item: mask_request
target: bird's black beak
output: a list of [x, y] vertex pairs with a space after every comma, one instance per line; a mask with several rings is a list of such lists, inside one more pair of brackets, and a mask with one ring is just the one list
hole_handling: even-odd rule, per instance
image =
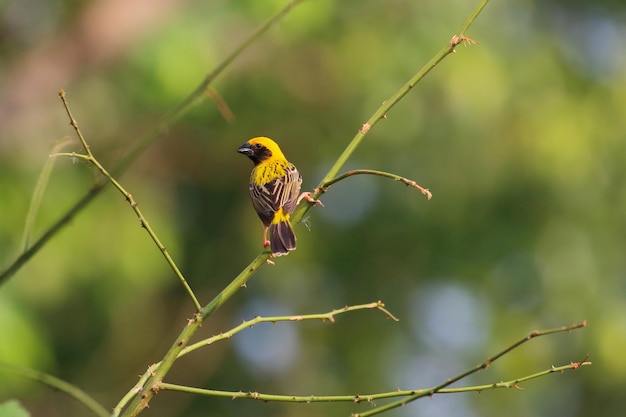
[[237, 149], [237, 152], [246, 155], [250, 157], [252, 156], [254, 151], [253, 150], [252, 146], [248, 143], [246, 142]]

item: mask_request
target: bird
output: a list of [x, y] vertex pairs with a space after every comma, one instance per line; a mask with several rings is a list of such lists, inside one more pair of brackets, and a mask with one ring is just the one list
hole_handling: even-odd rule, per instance
[[304, 193], [299, 196], [302, 181], [302, 177], [295, 165], [287, 160], [277, 143], [268, 137], [256, 137], [249, 140], [239, 147], [237, 151], [251, 159], [254, 164], [249, 183], [249, 191], [253, 207], [261, 220], [264, 228], [263, 241], [264, 247], [270, 246], [272, 257], [285, 255], [296, 249], [296, 237], [290, 221], [291, 215], [302, 198], [314, 204], [322, 203], [310, 197], [310, 193]]

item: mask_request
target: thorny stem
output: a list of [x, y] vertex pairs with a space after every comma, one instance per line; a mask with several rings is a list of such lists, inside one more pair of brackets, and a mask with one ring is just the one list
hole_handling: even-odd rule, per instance
[[[401, 88], [380, 106], [366, 122], [361, 127], [326, 175], [320, 182], [318, 186], [312, 193], [311, 197], [316, 200], [324, 193], [324, 185], [333, 180], [340, 170], [357, 148], [367, 133], [381, 120], [386, 118], [389, 111], [433, 69], [445, 58], [455, 51], [456, 46], [463, 43], [470, 44], [474, 44], [478, 42], [465, 36], [465, 33], [486, 5], [489, 0], [481, 0], [480, 4], [476, 7], [460, 28], [459, 32], [453, 36], [449, 42], [427, 63]], [[295, 222], [300, 221], [306, 213], [312, 206], [312, 204], [301, 204], [292, 215]]]
[[330, 186], [348, 177], [361, 174], [368, 175], [374, 175], [389, 178], [401, 182], [406, 185], [415, 188], [427, 197], [429, 201], [432, 197], [432, 193], [427, 189], [421, 186], [414, 181], [398, 175], [382, 171], [366, 169], [355, 170], [347, 171], [331, 180], [321, 185], [321, 188], [325, 194]]
[[[305, 315], [289, 316], [257, 317], [244, 322], [228, 331], [210, 337], [188, 346], [181, 350], [177, 357], [179, 358], [196, 350], [202, 347], [214, 344], [216, 342], [229, 339], [238, 333], [259, 323], [275, 323], [283, 321], [289, 321], [318, 320], [327, 321], [334, 323], [334, 317], [339, 315], [358, 310], [371, 309], [377, 309], [394, 321], [399, 320], [385, 308], [383, 301], [379, 301], [360, 305], [348, 306], [330, 311], [326, 313]], [[120, 401], [114, 409], [113, 417], [118, 416], [123, 408], [137, 393], [141, 391], [147, 379], [154, 374], [154, 370], [159, 367], [161, 363], [152, 364], [142, 376], [139, 381]]]
[[556, 333], [567, 332], [584, 327], [588, 324], [584, 321], [578, 324], [540, 331], [533, 331], [526, 336], [483, 362], [475, 367], [468, 370], [450, 379], [439, 385], [428, 390], [418, 392], [403, 399], [387, 404], [376, 409], [364, 413], [356, 414], [352, 417], [369, 417], [407, 404], [420, 398], [427, 396], [431, 396], [438, 393], [443, 389], [456, 382], [482, 370], [487, 368], [495, 361], [521, 345], [534, 338]]
[[[214, 390], [197, 388], [164, 382], [158, 387], [162, 389], [215, 397], [220, 397], [232, 399], [251, 399], [266, 402], [272, 401], [302, 403], [327, 402], [352, 402], [358, 404], [363, 402], [372, 403], [377, 400], [410, 396], [418, 394], [431, 395], [433, 388], [413, 390], [397, 390], [389, 392], [370, 394], [336, 395], [323, 396], [313, 395], [304, 396], [265, 394], [257, 392], [230, 391]], [[546, 370], [508, 381], [498, 382], [489, 384], [455, 388], [440, 389], [434, 394], [450, 394], [470, 392], [480, 392], [493, 389], [510, 388], [520, 389], [519, 384], [534, 379], [554, 373], [561, 373], [568, 370], [575, 370], [582, 366], [591, 365], [591, 362], [574, 362], [567, 365], [556, 367], [552, 367]], [[354, 416], [364, 416], [364, 414], [354, 414]]]
[[353, 311], [367, 309], [377, 309], [394, 321], [399, 321], [394, 315], [384, 308], [384, 303], [378, 301], [371, 303], [351, 306], [347, 306], [342, 308], [333, 310], [327, 313], [290, 316], [255, 317], [254, 319], [248, 320], [243, 322], [239, 325], [226, 332], [208, 338], [188, 346], [180, 352], [179, 357], [183, 356], [202, 347], [212, 344], [218, 341], [231, 338], [234, 334], [251, 327], [259, 323], [274, 323], [284, 321], [320, 320], [335, 323], [335, 316]]
[[68, 156], [74, 158], [82, 158], [96, 167], [122, 194], [128, 202], [140, 221], [140, 225], [144, 228], [163, 255], [169, 265], [187, 292], [193, 303], [197, 312], [200, 312], [201, 306], [196, 296], [173, 259], [152, 228], [139, 208], [138, 204], [131, 195], [100, 163], [94, 156], [78, 125], [76, 120], [72, 114], [65, 96], [65, 92], [62, 89], [59, 94], [67, 114], [70, 119], [70, 123], [73, 127], [87, 155], [78, 154], [74, 152], [70, 153], [59, 153], [52, 156]]

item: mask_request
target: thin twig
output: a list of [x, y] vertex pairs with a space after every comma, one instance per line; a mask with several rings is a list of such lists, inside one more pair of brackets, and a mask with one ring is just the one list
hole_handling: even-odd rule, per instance
[[218, 110], [224, 119], [229, 122], [232, 122], [236, 119], [232, 111], [226, 102], [217, 91], [213, 88], [207, 86], [206, 93], [212, 100], [215, 104]]
[[359, 414], [356, 414], [352, 417], [368, 417], [399, 407], [403, 406], [422, 397], [434, 395], [450, 385], [471, 375], [489, 367], [494, 361], [500, 358], [516, 348], [534, 338], [557, 333], [567, 332], [585, 327], [587, 323], [584, 321], [578, 324], [540, 331], [533, 331], [526, 336], [475, 367], [468, 370], [450, 379], [439, 385], [428, 390], [418, 392], [406, 398], [387, 404], [376, 409]]
[[186, 347], [180, 352], [179, 357], [183, 356], [204, 346], [209, 345], [221, 340], [229, 339], [236, 334], [259, 323], [274, 323], [288, 321], [320, 320], [335, 323], [335, 316], [349, 312], [367, 309], [377, 309], [394, 321], [400, 321], [395, 316], [385, 309], [383, 301], [372, 302], [372, 303], [350, 306], [348, 306], [325, 313], [316, 314], [284, 316], [278, 316], [264, 317], [258, 316], [250, 320], [245, 321], [228, 331], [215, 335]]
[[[55, 160], [54, 159], [50, 159], [45, 162], [38, 179], [32, 195], [26, 218], [21, 247], [22, 252], [28, 250], [33, 232], [35, 221], [37, 217], [43, 196], [53, 169]], [[67, 145], [73, 142], [73, 139], [66, 137], [55, 142], [51, 148], [49, 153], [54, 153], [58, 152]]]
[[109, 417], [110, 413], [103, 406], [81, 389], [67, 382], [43, 372], [17, 366], [0, 363], [0, 370], [2, 370], [25, 377], [51, 387], [68, 395], [76, 400], [88, 409], [94, 414], [100, 417]]
[[422, 194], [426, 195], [429, 201], [432, 197], [432, 193], [428, 189], [424, 188], [418, 184], [414, 181], [398, 175], [382, 171], [366, 169], [360, 169], [356, 170], [352, 170], [344, 172], [344, 173], [321, 185], [324, 193], [327, 192], [328, 188], [332, 185], [348, 177], [361, 174], [368, 175], [373, 175], [380, 176], [393, 179], [393, 180], [401, 182], [408, 186], [415, 188], [421, 192]]
[[200, 312], [202, 307], [187, 281], [169, 253], [156, 234], [139, 208], [138, 204], [131, 195], [100, 163], [94, 156], [78, 125], [76, 120], [72, 114], [64, 92], [62, 89], [59, 94], [67, 114], [70, 119], [70, 123], [73, 127], [87, 155], [74, 153], [58, 153], [52, 156], [68, 156], [72, 158], [80, 158], [85, 160], [97, 168], [123, 195], [140, 221], [140, 225], [144, 228], [152, 240], [161, 252], [169, 265], [187, 292], [192, 301], [197, 312]]
[[[213, 397], [220, 397], [232, 399], [246, 399], [259, 400], [265, 402], [273, 401], [278, 402], [306, 403], [325, 402], [352, 402], [358, 404], [364, 402], [371, 403], [377, 400], [410, 396], [422, 393], [426, 396], [430, 396], [433, 388], [414, 390], [397, 390], [389, 392], [370, 394], [336, 395], [323, 396], [317, 395], [300, 396], [294, 395], [285, 395], [265, 394], [257, 392], [229, 391], [204, 389], [163, 382], [159, 385], [159, 389], [169, 390]], [[451, 394], [471, 392], [480, 392], [493, 389], [512, 388], [520, 388], [519, 384], [534, 379], [554, 373], [561, 373], [567, 370], [575, 370], [582, 366], [591, 365], [591, 362], [579, 362], [557, 367], [552, 367], [543, 371], [511, 380], [489, 384], [437, 390], [436, 394]], [[352, 415], [364, 417], [366, 413]]]
[[[234, 335], [259, 323], [276, 323], [282, 321], [319, 320], [333, 322], [335, 316], [358, 310], [371, 309], [377, 309], [394, 321], [399, 321], [396, 317], [387, 310], [383, 302], [379, 301], [360, 305], [346, 306], [326, 313], [290, 316], [256, 317], [250, 320], [242, 322], [241, 324], [230, 330], [208, 338], [186, 347], [179, 352], [177, 358], [181, 357], [198, 349], [204, 346], [211, 345], [219, 341], [230, 339]], [[158, 362], [150, 366], [146, 372], [141, 376], [139, 381], [120, 401], [114, 409], [113, 417], [119, 416], [121, 411], [131, 398], [141, 391], [147, 380], [162, 363]]]

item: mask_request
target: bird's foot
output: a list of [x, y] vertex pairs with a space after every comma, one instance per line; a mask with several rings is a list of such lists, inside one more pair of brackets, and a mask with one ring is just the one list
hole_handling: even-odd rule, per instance
[[317, 200], [311, 197], [311, 192], [305, 192], [301, 193], [297, 200], [297, 204], [303, 199], [304, 199], [308, 202], [314, 205], [319, 205], [323, 207], [324, 207], [324, 204], [319, 200]]

